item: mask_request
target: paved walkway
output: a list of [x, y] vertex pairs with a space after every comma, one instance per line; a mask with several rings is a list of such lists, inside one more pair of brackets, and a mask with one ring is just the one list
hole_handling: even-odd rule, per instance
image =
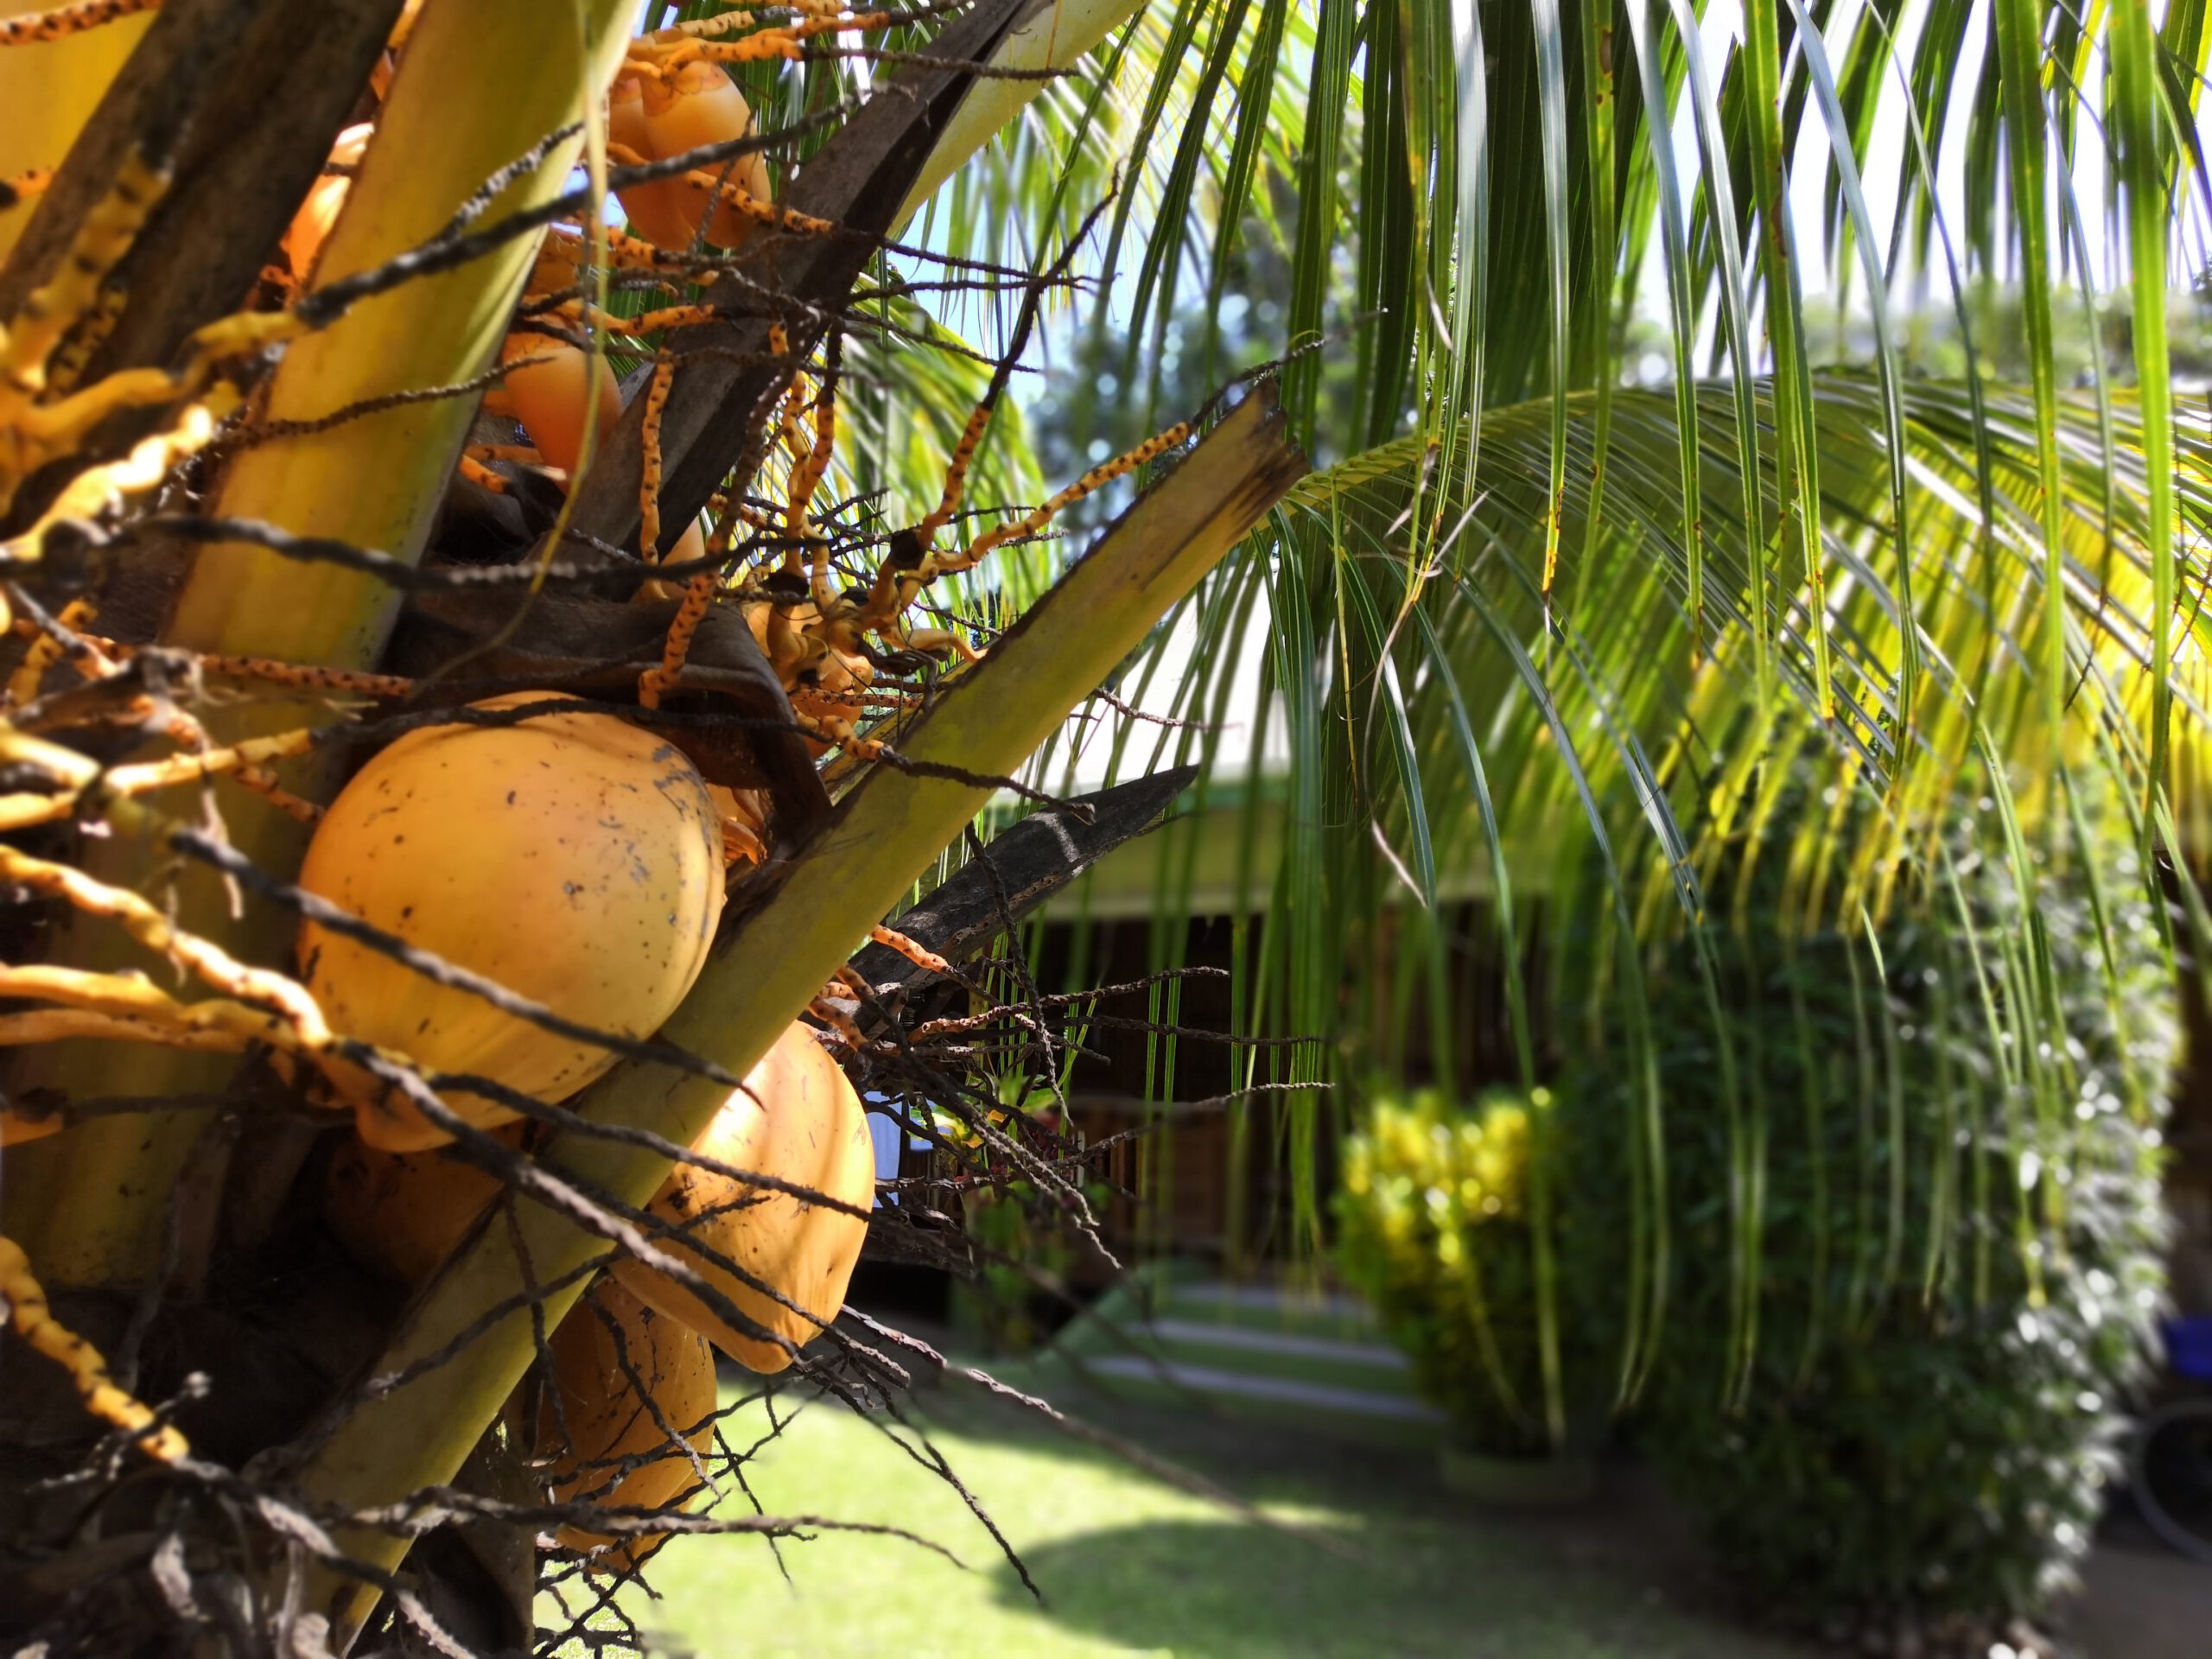
[[2139, 1522], [2122, 1514], [2104, 1529], [2084, 1572], [2084, 1592], [2073, 1615], [2071, 1633], [2088, 1659], [2190, 1659], [2212, 1653], [2212, 1566], [2188, 1561], [2167, 1549]]

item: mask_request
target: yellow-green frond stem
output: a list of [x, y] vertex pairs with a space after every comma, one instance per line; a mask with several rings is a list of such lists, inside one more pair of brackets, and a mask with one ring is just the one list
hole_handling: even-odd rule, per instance
[[[1068, 69], [1137, 10], [1136, 0], [1037, 0], [1026, 17], [1003, 38], [988, 60], [995, 70], [1020, 72]], [[1043, 80], [1000, 76], [976, 78], [931, 153], [899, 214], [894, 233], [977, 151], [1014, 119], [1046, 84]]]
[[[153, 21], [150, 11], [103, 28], [55, 39], [12, 46], [0, 53], [0, 182], [59, 166], [124, 62]], [[12, 207], [0, 207], [0, 261], [6, 258], [35, 209], [36, 201], [28, 196]]]

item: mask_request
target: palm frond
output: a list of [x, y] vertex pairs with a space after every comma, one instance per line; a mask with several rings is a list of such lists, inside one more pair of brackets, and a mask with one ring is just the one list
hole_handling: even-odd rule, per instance
[[[2209, 429], [2174, 397], [2176, 354], [2203, 326], [2170, 290], [2212, 235], [2212, 198], [2196, 118], [2212, 35], [2202, 4], [2086, 13], [2045, 0], [1918, 0], [1855, 10], [1811, 0], [1751, 0], [1732, 22], [1689, 3], [1181, 0], [1147, 10], [1026, 115], [1020, 131], [929, 212], [931, 245], [975, 257], [1039, 257], [1001, 245], [1011, 225], [1064, 237], [1119, 170], [1122, 197], [1079, 270], [1093, 297], [1058, 311], [1029, 429], [1048, 477], [1200, 404], [1230, 374], [1289, 352], [1284, 399], [1323, 467], [1158, 632], [1120, 682], [1149, 711], [1248, 735], [1128, 728], [1047, 746], [1040, 783], [1211, 754], [1208, 788], [1248, 802], [1241, 843], [1256, 925], [1237, 1010], [1247, 1029], [1341, 1034], [1340, 1079], [1388, 1060], [1424, 976], [1410, 969], [1381, 994], [1357, 982], [1369, 961], [1419, 962], [1431, 947], [1385, 918], [1479, 893], [1495, 910], [1518, 1069], [1538, 1076], [1564, 1031], [1638, 1031], [1642, 940], [1732, 925], [1701, 899], [1728, 827], [1784, 814], [1795, 914], [1865, 927], [1891, 906], [1942, 902], [1898, 877], [1961, 800], [1988, 799], [1993, 855], [2022, 873], [2069, 855], [2069, 790], [2109, 775], [2172, 863], [2204, 847]], [[1640, 1112], [1638, 1321], [1622, 1378], [1631, 1388], [1664, 1322], [1656, 1074], [1632, 1051]], [[1811, 739], [1883, 830], [1847, 848], [1823, 842], [1840, 808], [1787, 803], [1764, 760]], [[1523, 983], [1531, 915], [1587, 914], [1611, 942], [1586, 984]], [[1311, 1103], [1285, 1125], [1295, 1179], [1287, 1232], [1314, 1236]], [[1173, 954], [1190, 858], [1162, 855], [1158, 950]], [[1992, 957], [1990, 984], [2037, 982], [2037, 942], [2026, 931]], [[939, 321], [982, 340], [1004, 296], [947, 302]], [[1878, 1081], [1889, 1041], [1870, 1014], [1859, 1060]], [[981, 609], [1030, 591], [1020, 575], [967, 595]], [[2083, 205], [2100, 192], [2115, 214], [2101, 241]], [[2001, 1019], [2032, 1020], [2037, 1001], [1996, 995]], [[1866, 959], [1866, 1006], [1881, 1005], [1879, 960]]]

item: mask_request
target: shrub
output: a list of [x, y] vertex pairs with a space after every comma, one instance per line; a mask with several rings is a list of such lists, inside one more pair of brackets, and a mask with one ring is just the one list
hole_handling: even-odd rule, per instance
[[[974, 1162], [946, 1172], [967, 1175], [980, 1163], [995, 1179], [994, 1184], [971, 1186], [959, 1197], [963, 1231], [977, 1252], [974, 1278], [953, 1281], [950, 1314], [956, 1328], [994, 1354], [1017, 1356], [1034, 1351], [1075, 1311], [1064, 1283], [1080, 1256], [1077, 1244], [1057, 1205], [1027, 1179], [1014, 1179], [1012, 1166], [989, 1151], [977, 1129], [941, 1108], [931, 1110], [932, 1125], [944, 1145], [959, 1147]], [[1012, 1076], [1000, 1079], [1000, 1096], [1007, 1105], [986, 1115], [992, 1126], [1004, 1132], [1015, 1109], [1046, 1132], [1059, 1133], [1062, 1121], [1052, 1099], [1026, 1092], [1027, 1078]], [[1085, 1182], [1084, 1194], [1096, 1214], [1104, 1211], [1112, 1191], [1105, 1183]]]
[[[1783, 939], [1784, 855], [1774, 848], [1746, 865], [1734, 847], [1706, 896], [1708, 915], [1744, 919], [1714, 930], [1720, 1025], [1688, 941], [1653, 976], [1648, 1007], [1662, 1090], [1671, 1269], [1662, 1345], [1649, 1392], [1648, 1441], [1680, 1494], [1700, 1514], [1728, 1570], [1765, 1605], [1819, 1620], [1951, 1621], [1983, 1628], [2041, 1611], [2089, 1542], [2126, 1391], [2145, 1356], [2161, 1286], [2158, 1131], [2177, 1031], [2173, 979], [2132, 844], [2094, 827], [2088, 860], [2040, 870], [2034, 896], [2049, 976], [2002, 950], [2022, 900], [2006, 862], [1982, 855], [1967, 821], [1947, 841], [1958, 882], [1930, 875], [1928, 900], [1878, 930], [1879, 963], [1862, 932]], [[1621, 1179], [1620, 1087], [1590, 1078], [1582, 1096], [1597, 1117], [1577, 1119], [1578, 1179]], [[1599, 1295], [1609, 1277], [1592, 1258], [1576, 1275]], [[1731, 1102], [1721, 1041], [1732, 1047], [1737, 1086]]]
[[1370, 1299], [1392, 1339], [1409, 1356], [1419, 1389], [1449, 1416], [1456, 1436], [1471, 1450], [1503, 1456], [1539, 1456], [1548, 1451], [1535, 1244], [1529, 1186], [1531, 1141], [1545, 1134], [1550, 1095], [1492, 1091], [1468, 1109], [1433, 1090], [1376, 1102], [1365, 1128], [1347, 1139], [1337, 1206], [1341, 1270]]

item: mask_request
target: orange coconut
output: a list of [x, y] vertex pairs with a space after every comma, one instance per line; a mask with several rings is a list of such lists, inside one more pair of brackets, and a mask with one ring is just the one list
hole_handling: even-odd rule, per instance
[[[713, 1356], [705, 1340], [680, 1323], [645, 1306], [615, 1283], [603, 1280], [572, 1308], [550, 1338], [552, 1371], [538, 1408], [536, 1447], [556, 1502], [657, 1509], [677, 1505], [699, 1486], [697, 1471], [684, 1450], [662, 1427], [664, 1422], [701, 1453], [712, 1446], [716, 1395]], [[593, 1565], [618, 1572], [636, 1565], [663, 1541], [666, 1534], [617, 1537], [572, 1525], [560, 1529], [557, 1541], [569, 1549], [592, 1550], [613, 1545]]]
[[[867, 1222], [860, 1216], [689, 1164], [680, 1167], [653, 1198], [652, 1211], [797, 1306], [798, 1312], [690, 1247], [659, 1239], [656, 1243], [683, 1258], [769, 1337], [735, 1328], [711, 1310], [695, 1292], [634, 1260], [619, 1262], [611, 1271], [640, 1300], [701, 1332], [731, 1357], [757, 1371], [773, 1374], [790, 1365], [791, 1354], [776, 1338], [801, 1347], [836, 1318], [867, 1233]], [[747, 1075], [745, 1087], [733, 1092], [694, 1149], [725, 1165], [793, 1184], [864, 1211], [874, 1200], [875, 1168], [873, 1145], [861, 1103], [841, 1068], [803, 1024], [793, 1024]]]
[[[307, 279], [350, 193], [351, 176], [344, 174], [327, 174], [316, 179], [282, 239], [290, 271], [301, 281]], [[359, 164], [374, 130], [372, 124], [364, 123], [344, 129], [335, 141], [328, 160], [332, 165], [352, 167]]]
[[[548, 359], [508, 369], [503, 377], [507, 402], [546, 464], [574, 475], [582, 454], [585, 410], [594, 404], [593, 365], [586, 352], [558, 338], [525, 329], [509, 334], [502, 348], [502, 363], [514, 364], [526, 359]], [[622, 417], [621, 397], [612, 366], [602, 364], [597, 368], [595, 400], [599, 442], [603, 443]]]
[[[658, 736], [611, 715], [578, 711], [499, 727], [445, 725], [411, 731], [372, 759], [331, 804], [308, 848], [300, 885], [380, 930], [490, 980], [568, 1019], [629, 1038], [650, 1037], [674, 1011], [702, 969], [723, 903], [723, 867], [718, 814], [692, 761]], [[561, 1100], [610, 1069], [620, 1057], [601, 1045], [561, 1034], [406, 966], [389, 955], [308, 920], [298, 939], [302, 976], [336, 1031], [410, 1055], [429, 1071], [481, 1077], [546, 1103]], [[386, 1151], [418, 1151], [448, 1140], [415, 1106], [353, 1065], [332, 1063], [323, 1069], [355, 1111], [362, 1138]], [[486, 1096], [454, 1088], [442, 1095], [447, 1108], [482, 1126], [512, 1121], [518, 1114]], [[474, 705], [484, 711], [570, 700], [544, 692], [518, 692]]]
[[[647, 144], [632, 146], [655, 159], [667, 159], [702, 147], [747, 137], [753, 131], [752, 111], [741, 92], [717, 64], [694, 60], [662, 79], [642, 81], [639, 105]], [[715, 203], [709, 217], [710, 193], [677, 178], [666, 182], [683, 231], [668, 239], [640, 223], [640, 232], [664, 248], [689, 248], [705, 219], [707, 243], [724, 250], [740, 245], [753, 228], [753, 219], [725, 204]], [[740, 188], [757, 200], [767, 201], [772, 190], [765, 158], [753, 152], [696, 169]]]
[[[347, 1254], [365, 1268], [385, 1278], [411, 1287], [428, 1278], [453, 1252], [500, 1191], [501, 1182], [491, 1173], [444, 1150], [404, 1154], [382, 1151], [351, 1136], [336, 1148], [325, 1171], [322, 1211], [325, 1221]], [[512, 1149], [523, 1144], [524, 1125], [514, 1124], [493, 1132]]]
[[[617, 193], [632, 232], [664, 248], [675, 250], [690, 248], [701, 215], [690, 207], [702, 199], [681, 181], [674, 178], [628, 188]], [[609, 94], [608, 139], [647, 161], [658, 159], [645, 113], [644, 85], [637, 76], [618, 78]]]

